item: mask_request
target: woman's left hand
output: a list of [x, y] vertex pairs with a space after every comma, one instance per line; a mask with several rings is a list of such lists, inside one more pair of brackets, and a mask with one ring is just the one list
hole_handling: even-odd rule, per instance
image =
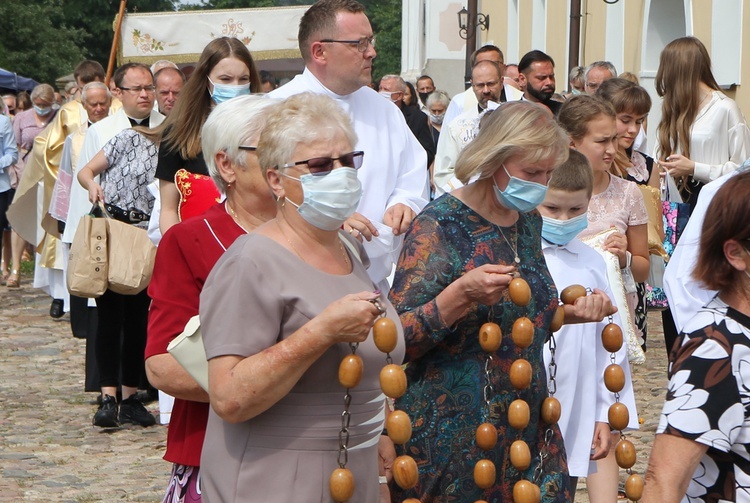
[[673, 154], [658, 162], [672, 177], [685, 176], [691, 176], [694, 174], [695, 166], [695, 162], [684, 156], [679, 154]]
[[617, 255], [621, 269], [627, 266], [627, 253], [628, 242], [627, 237], [624, 233], [618, 232], [614, 232], [608, 236], [603, 244], [603, 249]]

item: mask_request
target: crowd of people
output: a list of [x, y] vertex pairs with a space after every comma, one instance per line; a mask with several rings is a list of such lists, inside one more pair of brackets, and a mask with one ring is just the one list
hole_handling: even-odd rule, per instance
[[[565, 92], [557, 93], [554, 59], [536, 49], [508, 65], [500, 48], [487, 44], [473, 53], [468, 90], [451, 97], [427, 74], [410, 83], [397, 74], [371, 79], [376, 39], [363, 6], [354, 0], [319, 0], [301, 17], [298, 37], [305, 71], [282, 85], [257, 65], [247, 47], [234, 37], [210, 41], [188, 75], [170, 61], [123, 64], [106, 86], [103, 67], [94, 61], [80, 62], [62, 97], [49, 84], [38, 85], [28, 96], [4, 95], [0, 126], [1, 279], [8, 288], [19, 287], [21, 255], [31, 242], [36, 260], [34, 286], [49, 292], [53, 318], [69, 311], [73, 335], [86, 340], [85, 390], [100, 393], [92, 425], [103, 428], [157, 423], [145, 404], [159, 392], [173, 398], [165, 457], [173, 465], [163, 502], [330, 501], [331, 473], [349, 472], [347, 501], [512, 501], [520, 487], [531, 487], [532, 501], [572, 502], [578, 478], [585, 478], [590, 501], [609, 503], [623, 497], [617, 448], [628, 431], [639, 427], [630, 365], [642, 363], [654, 341], [648, 334], [649, 293], [664, 287], [669, 305], [660, 307], [669, 359], [669, 386], [646, 477], [642, 501], [743, 501], [750, 498], [745, 354], [750, 343], [750, 173], [750, 131], [736, 103], [722, 92], [712, 74], [709, 54], [698, 38], [682, 37], [665, 46], [656, 77], [656, 91], [663, 99], [656, 146], [647, 146], [646, 130], [653, 100], [635, 78], [603, 60], [571, 70]], [[65, 278], [70, 247], [92, 205], [147, 234], [158, 248], [148, 288], [129, 296], [109, 289], [93, 300], [68, 294]], [[209, 384], [201, 385], [167, 348], [195, 320], [199, 321]], [[669, 231], [681, 234], [669, 251], [663, 249], [664, 210], [683, 209]], [[381, 371], [383, 364], [405, 370], [404, 386], [393, 394]], [[385, 318], [393, 323], [393, 342], [384, 351], [373, 326]], [[624, 342], [614, 350], [599, 337], [613, 322], [622, 328]], [[614, 365], [622, 369], [622, 385], [614, 394], [601, 376]], [[608, 411], [618, 401], [630, 417], [615, 429]], [[556, 395], [561, 403], [559, 418], [551, 421], [543, 410]], [[404, 483], [404, 457], [416, 464], [413, 480]], [[479, 483], [478, 468], [494, 465], [490, 483]], [[487, 349], [488, 325], [499, 327], [496, 346]], [[492, 442], [480, 441], [478, 430], [490, 424]], [[570, 300], [565, 293], [579, 284], [585, 291]], [[521, 443], [530, 462], [517, 462]], [[519, 425], [518, 406], [528, 412]], [[519, 385], [519, 365], [528, 371]]]

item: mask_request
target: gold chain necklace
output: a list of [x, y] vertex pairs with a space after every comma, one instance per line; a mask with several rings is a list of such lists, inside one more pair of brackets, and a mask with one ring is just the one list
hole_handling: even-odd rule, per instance
[[[517, 241], [518, 237], [517, 232], [511, 232], [514, 239], [512, 245], [503, 232], [501, 227], [497, 224], [496, 226], [499, 232], [505, 241], [514, 253], [514, 261], [516, 264], [520, 264], [521, 260], [518, 254], [517, 247]], [[517, 224], [513, 224], [514, 227]]]
[[225, 207], [229, 212], [235, 221], [237, 225], [245, 231], [245, 233], [249, 233], [249, 231], [242, 224], [237, 214], [234, 210], [230, 205], [228, 199], [225, 203]]
[[[280, 231], [286, 240], [293, 250], [302, 261], [309, 264], [309, 262], [303, 257], [284, 231], [277, 218], [275, 221]], [[338, 238], [337, 243], [345, 263], [347, 267], [350, 266], [349, 259], [344, 249], [340, 238]]]

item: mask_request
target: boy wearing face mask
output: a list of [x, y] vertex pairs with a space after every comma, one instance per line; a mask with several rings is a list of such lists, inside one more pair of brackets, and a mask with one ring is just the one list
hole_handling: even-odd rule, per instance
[[[614, 402], [614, 395], [607, 390], [603, 381], [604, 370], [610, 363], [610, 354], [602, 346], [601, 331], [610, 321], [606, 318], [599, 323], [567, 324], [554, 334], [556, 345], [554, 358], [557, 364], [555, 397], [559, 399], [563, 409], [559, 424], [566, 448], [571, 487], [575, 487], [578, 477], [586, 477], [597, 470], [595, 460], [604, 458], [612, 446], [607, 414], [609, 406]], [[587, 227], [587, 211], [593, 188], [592, 170], [586, 157], [575, 150], [571, 150], [569, 160], [554, 170], [543, 203], [537, 208], [543, 217], [542, 246], [547, 266], [559, 292], [570, 285], [579, 284], [592, 291], [605, 294], [612, 299], [604, 261], [595, 250], [576, 239], [576, 235]], [[636, 413], [629, 367], [625, 366], [626, 385], [619, 398], [628, 408], [632, 415]], [[551, 362], [550, 341], [544, 347], [545, 366]], [[615, 313], [612, 321], [620, 325], [619, 315]], [[627, 351], [624, 344], [620, 352]]]

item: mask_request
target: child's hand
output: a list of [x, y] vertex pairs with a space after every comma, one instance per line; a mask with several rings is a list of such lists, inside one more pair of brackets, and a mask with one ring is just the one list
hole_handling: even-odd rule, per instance
[[603, 249], [617, 255], [621, 269], [627, 267], [627, 248], [628, 244], [627, 237], [624, 233], [616, 232], [608, 236], [603, 245]]
[[567, 305], [563, 306], [565, 314], [565, 324], [569, 324], [593, 322], [600, 322], [606, 317], [615, 313], [618, 309], [612, 303], [608, 295], [599, 289], [594, 289], [590, 295], [580, 297], [571, 305]]
[[596, 422], [591, 448], [593, 452], [590, 456], [590, 460], [595, 461], [606, 457], [611, 447], [611, 437], [609, 424], [604, 422]]

